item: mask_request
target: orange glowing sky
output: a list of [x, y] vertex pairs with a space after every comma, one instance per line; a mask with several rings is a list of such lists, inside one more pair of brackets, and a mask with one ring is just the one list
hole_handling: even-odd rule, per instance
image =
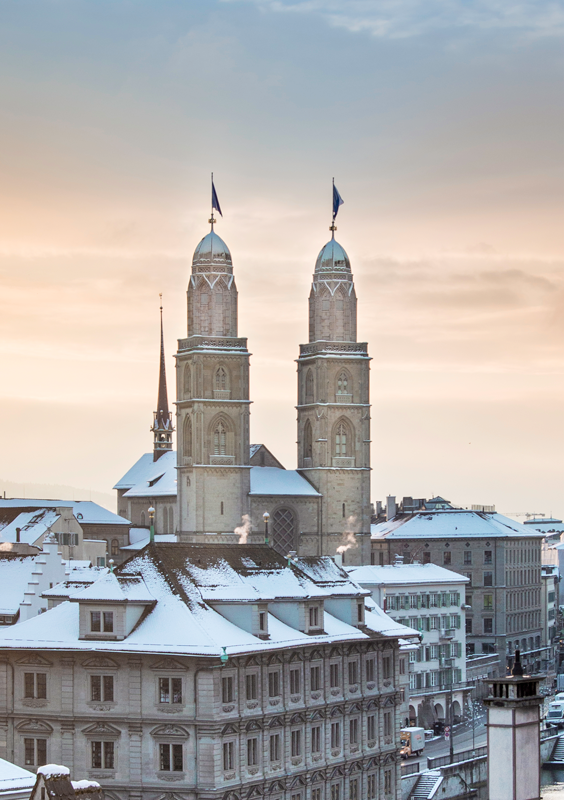
[[251, 441], [264, 442], [287, 467], [295, 467], [295, 362], [299, 343], [307, 341], [307, 297], [316, 255], [329, 236], [331, 176], [346, 202], [339, 212], [337, 237], [351, 258], [359, 302], [358, 338], [368, 341], [371, 357], [373, 497], [441, 494], [457, 503], [495, 503], [499, 510], [564, 514], [562, 494], [564, 323], [562, 48], [564, 9], [560, 3], [375, 0], [184, 0], [88, 2], [84, 0], [32, 0], [4, 3], [0, 12], [0, 327], [0, 402], [5, 429], [0, 457], [0, 480], [23, 483], [63, 484], [105, 492], [151, 444], [150, 426], [157, 392], [159, 291], [163, 293], [170, 396], [174, 399], [173, 352], [186, 331], [186, 289], [193, 249], [209, 228], [209, 174], [213, 169], [224, 214], [216, 229], [231, 249], [239, 293], [239, 334], [250, 339], [252, 400]]

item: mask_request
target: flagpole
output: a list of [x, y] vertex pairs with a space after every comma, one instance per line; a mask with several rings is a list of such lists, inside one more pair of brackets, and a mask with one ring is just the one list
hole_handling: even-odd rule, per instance
[[211, 217], [209, 221], [211, 224], [211, 232], [213, 233], [215, 218], [214, 220], [213, 209], [213, 171], [211, 174]]
[[331, 194], [332, 202], [332, 223], [330, 227], [330, 230], [332, 234], [332, 240], [334, 240], [334, 236], [336, 228], [335, 223], [334, 199], [334, 176], [332, 179], [332, 196]]

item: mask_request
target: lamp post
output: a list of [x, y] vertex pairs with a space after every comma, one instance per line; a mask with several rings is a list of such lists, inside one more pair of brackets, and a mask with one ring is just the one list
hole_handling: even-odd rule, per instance
[[154, 542], [154, 525], [155, 509], [152, 505], [148, 510], [150, 525], [150, 543], [153, 544]]
[[265, 526], [264, 542], [268, 547], [269, 543], [269, 537], [268, 524], [270, 517], [270, 515], [266, 510], [263, 515], [263, 518]]

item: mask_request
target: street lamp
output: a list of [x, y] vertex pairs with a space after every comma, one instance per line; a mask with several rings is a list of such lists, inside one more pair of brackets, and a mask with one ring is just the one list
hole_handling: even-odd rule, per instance
[[155, 509], [152, 505], [148, 510], [150, 525], [150, 543], [153, 544], [154, 542], [154, 525]]
[[264, 542], [268, 547], [269, 543], [269, 537], [268, 524], [270, 517], [270, 515], [266, 510], [263, 515], [263, 518], [265, 526]]

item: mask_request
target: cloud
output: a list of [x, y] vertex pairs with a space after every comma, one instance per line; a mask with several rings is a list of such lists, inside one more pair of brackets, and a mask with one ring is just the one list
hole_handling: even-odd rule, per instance
[[[507, 30], [529, 35], [557, 37], [564, 33], [564, 9], [560, 3], [550, 2], [512, 2], [508, 0], [480, 0], [469, 3], [462, 0], [350, 0], [344, 4], [341, 0], [249, 0], [264, 10], [277, 13], [310, 14], [318, 16], [331, 26], [345, 29], [353, 33], [366, 33], [378, 38], [404, 38], [420, 36], [433, 31], [474, 30], [488, 31]], [[240, 0], [224, 0], [224, 2], [237, 2]]]

